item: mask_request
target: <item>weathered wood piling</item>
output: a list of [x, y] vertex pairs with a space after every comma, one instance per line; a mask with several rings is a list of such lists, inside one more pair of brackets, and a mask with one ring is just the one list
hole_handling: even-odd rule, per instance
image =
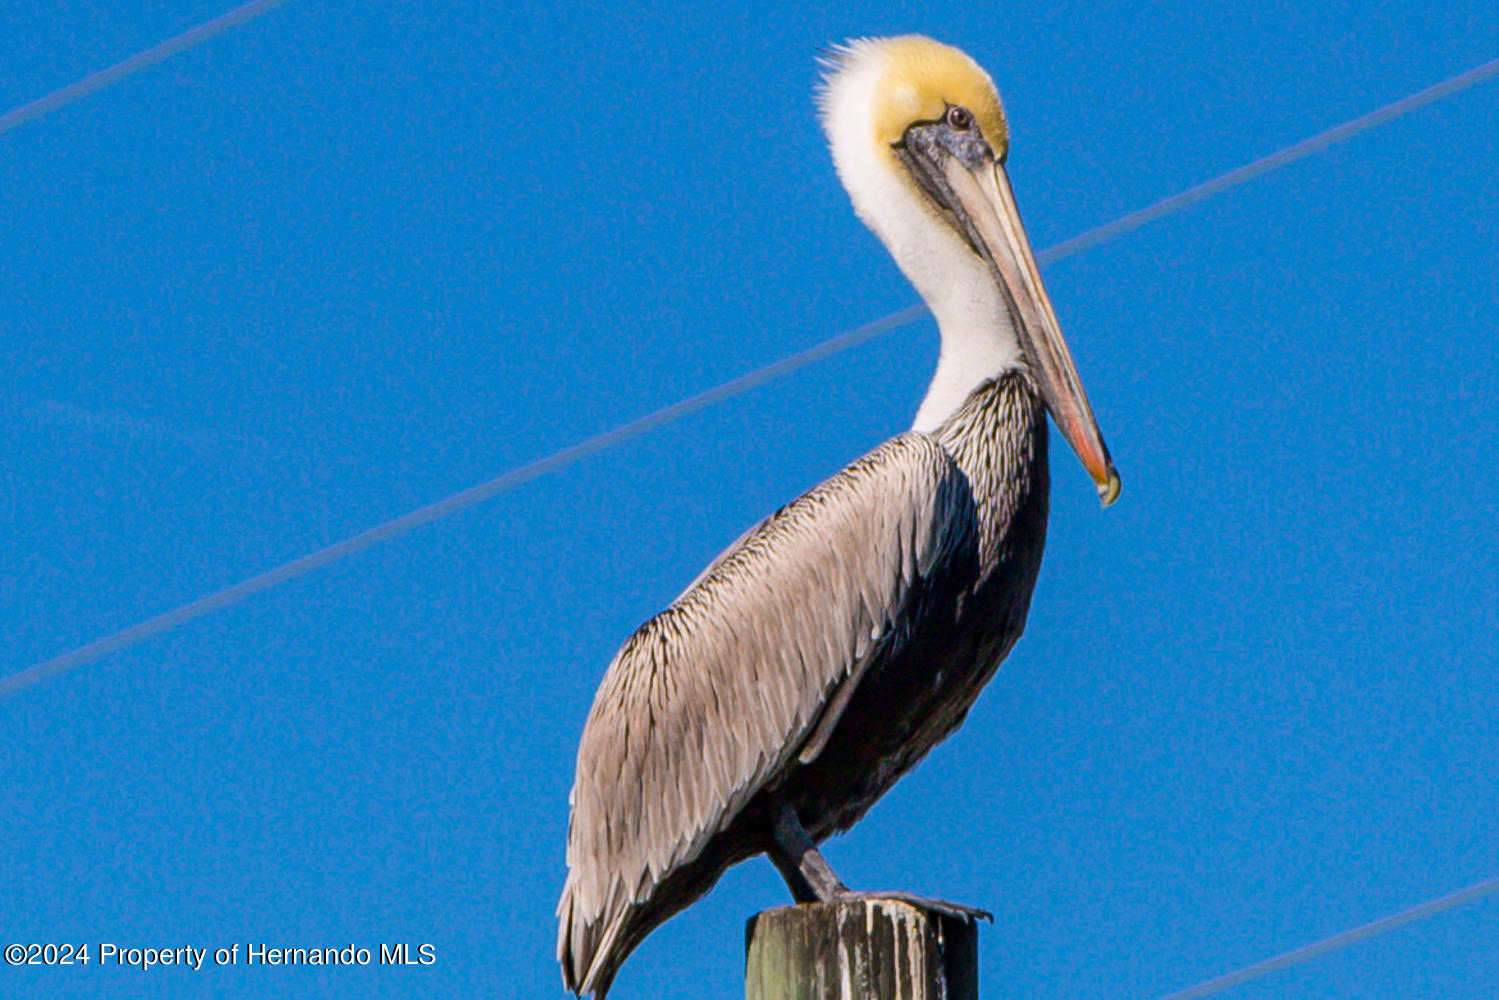
[[977, 928], [974, 922], [925, 909], [902, 900], [874, 898], [843, 902], [806, 904], [763, 911], [746, 924], [746, 1000], [978, 1000]]

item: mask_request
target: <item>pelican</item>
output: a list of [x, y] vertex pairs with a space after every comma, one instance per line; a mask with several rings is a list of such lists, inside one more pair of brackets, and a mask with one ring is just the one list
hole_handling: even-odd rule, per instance
[[1042, 282], [1007, 177], [1008, 130], [997, 91], [987, 73], [965, 53], [923, 36], [851, 41], [829, 55], [818, 104], [836, 168], [858, 215], [881, 240], [935, 315], [941, 337], [940, 361], [912, 426], [757, 524], [714, 560], [679, 597], [626, 640], [605, 673], [582, 733], [573, 788], [557, 951], [566, 988], [603, 998], [625, 957], [659, 924], [705, 894], [729, 866], [761, 853], [769, 856], [798, 902], [905, 894], [853, 892], [838, 878], [815, 845], [853, 825], [894, 782], [956, 728], [1023, 630], [1042, 556], [1049, 504], [1048, 411], [1091, 476], [1104, 507], [1116, 500], [1121, 486]]

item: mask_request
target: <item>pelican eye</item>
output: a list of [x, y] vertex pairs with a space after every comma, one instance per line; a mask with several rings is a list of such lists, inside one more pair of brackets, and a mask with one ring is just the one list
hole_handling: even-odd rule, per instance
[[967, 109], [961, 106], [950, 106], [946, 112], [945, 119], [948, 126], [956, 131], [967, 131], [973, 126], [973, 116]]

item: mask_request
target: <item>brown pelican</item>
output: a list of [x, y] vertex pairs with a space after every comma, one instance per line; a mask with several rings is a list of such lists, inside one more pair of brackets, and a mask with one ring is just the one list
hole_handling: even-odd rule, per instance
[[1047, 410], [1109, 504], [1121, 487], [1041, 281], [1007, 178], [1008, 131], [995, 85], [969, 56], [925, 37], [853, 41], [830, 56], [819, 106], [836, 167], [859, 216], [883, 242], [934, 313], [942, 337], [938, 368], [912, 426], [752, 528], [709, 565], [667, 609], [640, 627], [608, 666], [581, 736], [566, 856], [569, 869], [559, 905], [558, 956], [567, 988], [603, 997], [624, 958], [657, 925], [707, 892], [730, 864], [767, 853], [799, 902], [852, 896], [814, 845], [855, 823], [892, 784], [956, 727], [1022, 632], [1042, 555], [1048, 511]]

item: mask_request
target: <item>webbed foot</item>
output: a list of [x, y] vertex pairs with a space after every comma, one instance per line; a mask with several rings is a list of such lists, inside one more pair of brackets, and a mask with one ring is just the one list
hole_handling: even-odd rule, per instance
[[939, 899], [931, 899], [904, 892], [894, 891], [860, 891], [844, 889], [833, 894], [833, 899], [839, 901], [850, 901], [859, 900], [876, 901], [884, 899], [907, 903], [916, 907], [954, 918], [976, 923], [979, 918], [993, 923], [992, 913], [982, 909]]

